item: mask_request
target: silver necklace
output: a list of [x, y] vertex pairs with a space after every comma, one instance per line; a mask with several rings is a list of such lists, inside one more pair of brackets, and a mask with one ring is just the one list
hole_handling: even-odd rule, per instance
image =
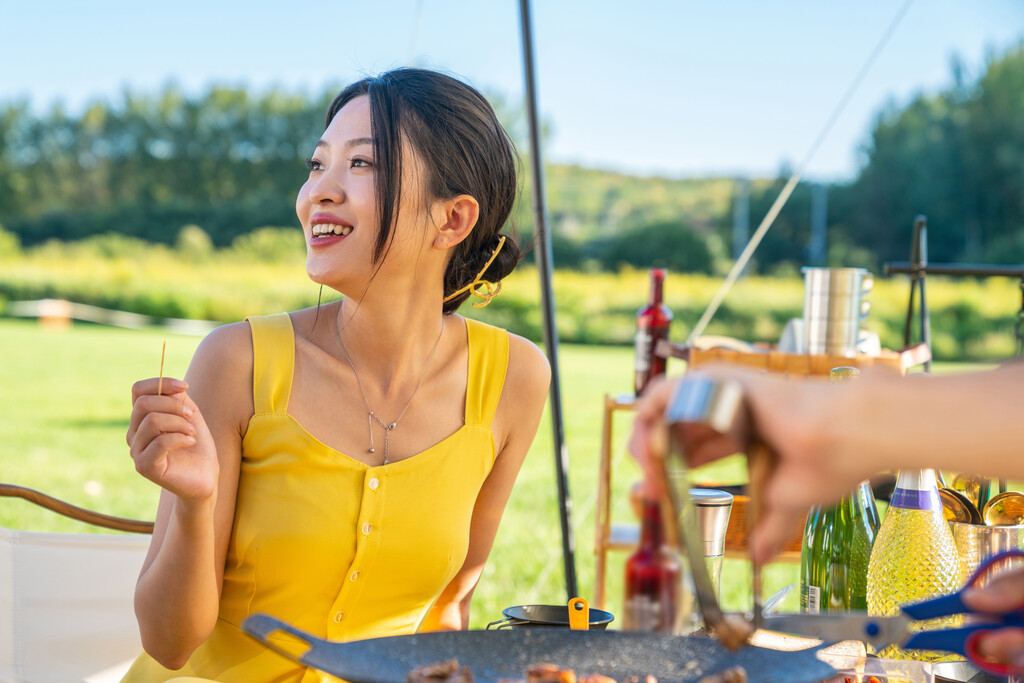
[[383, 464], [389, 464], [389, 438], [390, 432], [397, 428], [399, 422], [407, 411], [424, 380], [438, 347], [445, 328], [445, 320], [443, 316], [441, 330], [436, 340], [432, 350], [425, 364], [423, 372], [416, 386], [398, 417], [388, 424], [382, 420], [371, 408], [366, 394], [355, 366], [342, 340], [340, 327], [336, 325], [337, 336], [342, 350], [354, 374], [368, 412], [368, 423], [370, 443], [368, 453], [375, 453], [372, 427], [375, 420], [385, 431], [385, 438]]

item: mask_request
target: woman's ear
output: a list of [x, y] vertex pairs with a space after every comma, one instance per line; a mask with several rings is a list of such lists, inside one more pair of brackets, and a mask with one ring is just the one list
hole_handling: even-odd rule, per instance
[[438, 203], [438, 211], [442, 212], [436, 223], [438, 232], [433, 241], [433, 247], [442, 250], [446, 250], [457, 245], [467, 237], [476, 223], [479, 215], [479, 205], [476, 199], [469, 195], [463, 194]]

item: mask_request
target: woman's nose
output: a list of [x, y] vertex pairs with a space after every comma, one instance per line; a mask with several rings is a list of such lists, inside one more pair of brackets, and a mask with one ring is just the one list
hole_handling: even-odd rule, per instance
[[308, 187], [309, 199], [311, 203], [318, 204], [327, 202], [339, 204], [345, 202], [345, 193], [341, 181], [328, 171], [320, 174], [317, 178], [311, 180]]

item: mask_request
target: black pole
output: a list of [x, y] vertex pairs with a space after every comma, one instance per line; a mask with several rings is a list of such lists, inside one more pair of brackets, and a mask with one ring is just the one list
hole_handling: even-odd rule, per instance
[[545, 203], [545, 188], [540, 143], [540, 130], [538, 121], [529, 0], [520, 0], [521, 22], [527, 115], [529, 124], [529, 134], [533, 204], [537, 238], [537, 262], [541, 283], [544, 341], [552, 372], [550, 398], [557, 485], [560, 504], [559, 508], [562, 536], [564, 573], [568, 600], [578, 596], [575, 565], [575, 545], [571, 522], [572, 504], [568, 488], [568, 450], [564, 438], [560, 384], [557, 356], [558, 342], [551, 277], [553, 257]]

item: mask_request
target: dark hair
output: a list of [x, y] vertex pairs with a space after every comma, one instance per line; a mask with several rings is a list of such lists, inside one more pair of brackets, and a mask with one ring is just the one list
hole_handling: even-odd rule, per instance
[[[369, 98], [375, 169], [375, 185], [380, 223], [373, 259], [378, 266], [390, 247], [401, 196], [402, 140], [407, 141], [423, 163], [426, 200], [448, 199], [464, 193], [475, 198], [479, 204], [479, 217], [472, 231], [454, 250], [444, 276], [445, 297], [469, 284], [492, 255], [501, 236], [499, 232], [509, 218], [517, 193], [515, 148], [487, 100], [475, 88], [442, 73], [414, 68], [399, 68], [350, 84], [335, 97], [327, 112], [325, 127], [329, 126], [335, 115], [352, 99], [366, 94]], [[522, 256], [517, 242], [512, 235], [482, 277], [496, 283], [512, 272]], [[471, 295], [467, 290], [444, 304], [443, 313], [452, 313]]]

